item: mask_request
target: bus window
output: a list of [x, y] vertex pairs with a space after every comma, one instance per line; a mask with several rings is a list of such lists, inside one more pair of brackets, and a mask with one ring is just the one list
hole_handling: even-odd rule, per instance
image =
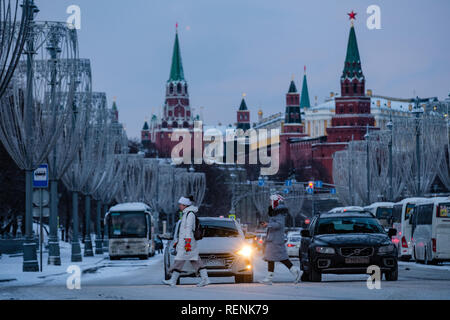
[[400, 223], [401, 221], [402, 205], [396, 205], [392, 210], [392, 223]]
[[417, 219], [417, 225], [431, 225], [432, 223], [433, 207], [435, 206], [432, 204], [428, 204], [430, 205], [423, 205], [419, 207]]
[[413, 208], [414, 210], [415, 206], [414, 204], [407, 204], [405, 214], [405, 221], [410, 219], [412, 212], [413, 214]]
[[[378, 209], [377, 207], [376, 215], [377, 219], [384, 220], [388, 220], [393, 214], [393, 208], [385, 208], [379, 207]], [[396, 222], [400, 222], [398, 221], [393, 221]]]
[[128, 238], [132, 237], [141, 238], [145, 238], [147, 235], [147, 230], [146, 226], [145, 215], [141, 213], [112, 213], [110, 221], [110, 238]]
[[450, 203], [440, 203], [438, 209], [438, 213], [437, 217], [442, 218], [450, 218], [450, 212], [449, 214], [450, 208]]

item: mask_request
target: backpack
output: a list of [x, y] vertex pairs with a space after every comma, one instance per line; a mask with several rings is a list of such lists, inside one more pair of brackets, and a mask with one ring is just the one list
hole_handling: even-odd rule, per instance
[[197, 241], [202, 240], [203, 236], [203, 229], [201, 225], [197, 215], [193, 212], [190, 213], [193, 213], [195, 216], [195, 224], [194, 239]]

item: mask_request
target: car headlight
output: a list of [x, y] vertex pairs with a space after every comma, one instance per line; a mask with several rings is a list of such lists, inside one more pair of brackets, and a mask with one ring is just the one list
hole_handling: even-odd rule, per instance
[[252, 248], [249, 246], [245, 246], [236, 253], [244, 257], [250, 257], [252, 254]]
[[394, 245], [390, 244], [392, 245], [387, 245], [379, 247], [378, 252], [381, 254], [393, 253], [395, 249]]
[[326, 254], [335, 254], [335, 249], [330, 247], [316, 247], [316, 251], [317, 253]]

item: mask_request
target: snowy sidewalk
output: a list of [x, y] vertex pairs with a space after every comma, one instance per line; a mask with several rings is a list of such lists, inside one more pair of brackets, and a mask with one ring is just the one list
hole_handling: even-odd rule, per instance
[[[0, 259], [0, 286], [11, 285], [17, 286], [20, 285], [31, 285], [40, 284], [48, 281], [53, 277], [64, 275], [68, 276], [67, 269], [70, 266], [75, 265], [79, 266], [82, 272], [88, 271], [93, 268], [97, 267], [109, 257], [105, 252], [103, 255], [96, 255], [93, 257], [83, 257], [83, 262], [71, 262], [71, 243], [60, 242], [61, 266], [47, 265], [48, 257], [48, 252], [44, 250], [43, 257], [43, 272], [22, 272], [23, 260], [23, 255], [3, 255]], [[37, 257], [39, 262], [39, 251]]]

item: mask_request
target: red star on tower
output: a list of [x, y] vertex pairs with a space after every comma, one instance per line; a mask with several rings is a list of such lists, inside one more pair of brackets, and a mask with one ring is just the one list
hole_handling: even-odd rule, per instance
[[356, 18], [357, 12], [356, 14], [353, 10], [351, 11], [353, 12], [349, 13], [348, 14], [350, 18], [350, 20], [355, 20]]

